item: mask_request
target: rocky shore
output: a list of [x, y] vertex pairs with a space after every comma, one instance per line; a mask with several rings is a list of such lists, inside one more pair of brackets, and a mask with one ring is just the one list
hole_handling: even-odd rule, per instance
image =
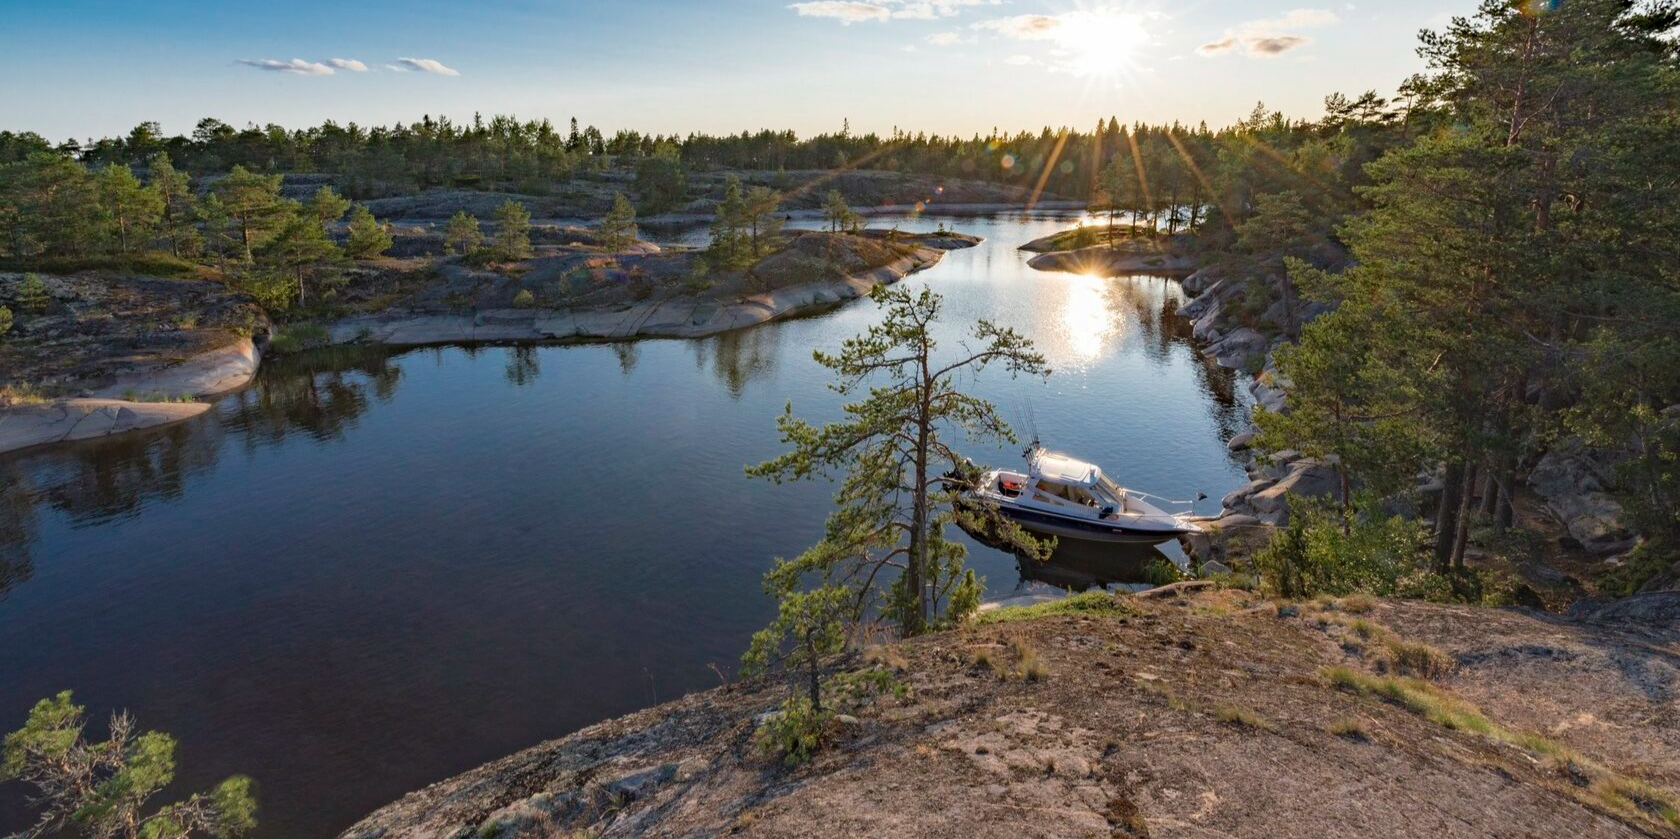
[[[1670, 712], [1680, 653], [1680, 595], [1647, 595], [1574, 617], [1412, 602], [1278, 604], [1203, 583], [1129, 596], [1086, 594], [1077, 609], [1041, 617], [1000, 609], [988, 622], [871, 650], [832, 665], [833, 672], [884, 672], [902, 688], [850, 703], [828, 732], [832, 742], [806, 765], [786, 766], [755, 745], [754, 732], [788, 692], [779, 682], [732, 684], [589, 727], [411, 793], [349, 827], [340, 839], [469, 839], [473, 837], [788, 836], [1065, 837], [1286, 836], [1486, 837], [1519, 832], [1527, 837], [1642, 837], [1674, 835], [1673, 790], [1680, 785], [1680, 724]], [[1398, 686], [1482, 721], [1473, 728], [1367, 691], [1404, 666]], [[1429, 650], [1427, 671], [1396, 663], [1392, 649]], [[1026, 655], [1037, 657], [1036, 676], [1022, 676]]]

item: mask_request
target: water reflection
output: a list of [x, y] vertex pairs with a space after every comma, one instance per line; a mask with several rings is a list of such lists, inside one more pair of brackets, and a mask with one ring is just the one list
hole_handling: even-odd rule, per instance
[[540, 375], [537, 347], [530, 345], [519, 345], [507, 348], [507, 358], [504, 368], [504, 378], [510, 384], [516, 387], [523, 387], [535, 381]]
[[1172, 563], [1172, 559], [1157, 547], [1144, 545], [1083, 543], [1063, 540], [1048, 561], [1041, 562], [1017, 555], [1016, 562], [1022, 581], [1041, 583], [1074, 592], [1117, 585], [1139, 585], [1151, 582], [1150, 565], [1157, 563]]
[[397, 354], [380, 347], [338, 347], [280, 359], [262, 366], [257, 385], [218, 403], [226, 430], [243, 436], [248, 451], [263, 443], [276, 443], [299, 431], [318, 441], [341, 439], [374, 404], [392, 401], [404, 371], [392, 362]]
[[697, 368], [703, 369], [709, 365], [713, 374], [732, 396], [738, 400], [750, 382], [767, 378], [772, 374], [780, 354], [782, 329], [750, 329], [726, 333], [691, 342]]

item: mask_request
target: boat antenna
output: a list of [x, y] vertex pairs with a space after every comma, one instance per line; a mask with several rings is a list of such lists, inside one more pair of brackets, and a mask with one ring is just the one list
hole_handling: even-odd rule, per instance
[[1040, 447], [1040, 436], [1034, 408], [1030, 396], [1023, 396], [1020, 405], [1021, 422], [1022, 428], [1029, 434], [1030, 442], [1023, 455], [1029, 455], [1035, 449]]

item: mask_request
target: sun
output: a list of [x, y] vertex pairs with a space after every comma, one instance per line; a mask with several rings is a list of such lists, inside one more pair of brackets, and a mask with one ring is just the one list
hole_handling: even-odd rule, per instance
[[1077, 75], [1093, 77], [1113, 77], [1132, 67], [1140, 49], [1150, 41], [1143, 16], [1135, 13], [1105, 8], [1074, 11], [1064, 17], [1053, 38], [1059, 50], [1065, 54], [1066, 67]]

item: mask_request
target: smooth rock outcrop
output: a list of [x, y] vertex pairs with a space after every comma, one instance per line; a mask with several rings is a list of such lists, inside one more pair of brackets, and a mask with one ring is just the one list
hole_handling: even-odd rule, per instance
[[97, 438], [155, 427], [195, 417], [209, 410], [211, 405], [200, 402], [133, 402], [105, 399], [70, 399], [37, 405], [14, 406], [0, 411], [0, 453], [49, 444]]

